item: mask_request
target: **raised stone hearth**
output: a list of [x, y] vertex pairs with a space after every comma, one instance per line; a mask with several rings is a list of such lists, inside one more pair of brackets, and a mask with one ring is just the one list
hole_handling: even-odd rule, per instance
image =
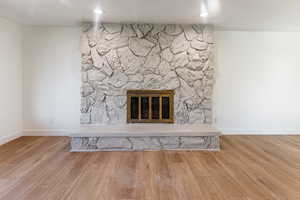
[[125, 125], [127, 126], [109, 127], [87, 127], [73, 132], [71, 142], [71, 152], [92, 151], [138, 151], [173, 150], [220, 150], [219, 132], [209, 126], [187, 126], [165, 125]]

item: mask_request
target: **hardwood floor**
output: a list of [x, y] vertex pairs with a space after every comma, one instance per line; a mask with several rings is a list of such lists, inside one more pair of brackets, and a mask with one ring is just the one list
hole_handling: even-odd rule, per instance
[[300, 200], [300, 136], [222, 136], [222, 152], [199, 152], [177, 151], [149, 152], [105, 152], [83, 153], [69, 153], [69, 138], [63, 137], [23, 137], [4, 145], [0, 146], [0, 199], [11, 200], [19, 200], [23, 199], [34, 200], [58, 199], [79, 200], [91, 200], [95, 199], [108, 200], [193, 200]]

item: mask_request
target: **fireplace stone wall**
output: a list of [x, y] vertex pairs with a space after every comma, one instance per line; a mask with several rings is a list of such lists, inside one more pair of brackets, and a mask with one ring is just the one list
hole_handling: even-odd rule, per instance
[[81, 46], [82, 64], [81, 73], [82, 77], [81, 92], [81, 124], [126, 124], [126, 91], [139, 89], [148, 90], [152, 89], [169, 90], [175, 90], [174, 103], [174, 113], [175, 123], [182, 124], [203, 124], [212, 122], [212, 96], [214, 81], [214, 49], [215, 41], [213, 35], [213, 27], [209, 26], [195, 25], [163, 25], [141, 24], [97, 24], [99, 25], [84, 24], [82, 27]]

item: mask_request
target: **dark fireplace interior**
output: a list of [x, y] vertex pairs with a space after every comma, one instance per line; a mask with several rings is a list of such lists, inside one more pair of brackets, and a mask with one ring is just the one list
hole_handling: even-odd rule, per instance
[[127, 90], [127, 122], [130, 123], [174, 123], [174, 118], [173, 116], [174, 110], [173, 104], [174, 100], [174, 90]]

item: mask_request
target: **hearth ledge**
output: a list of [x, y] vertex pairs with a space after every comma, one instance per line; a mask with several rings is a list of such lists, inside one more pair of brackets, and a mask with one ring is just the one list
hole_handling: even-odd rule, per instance
[[170, 150], [205, 150], [216, 151], [220, 150], [220, 135], [222, 134], [210, 125], [191, 125], [159, 124], [129, 124], [131, 125], [113, 126], [84, 126], [77, 130], [73, 130], [70, 136], [71, 138], [71, 152], [82, 152], [105, 151], [147, 151]]

